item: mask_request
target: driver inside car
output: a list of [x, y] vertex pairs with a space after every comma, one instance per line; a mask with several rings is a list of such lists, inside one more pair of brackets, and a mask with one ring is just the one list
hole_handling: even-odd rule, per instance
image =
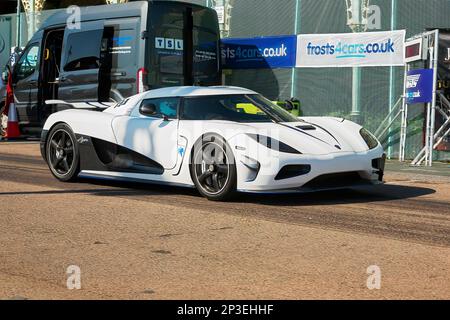
[[177, 104], [164, 101], [159, 105], [159, 109], [160, 113], [165, 115], [170, 118], [175, 118], [177, 114]]

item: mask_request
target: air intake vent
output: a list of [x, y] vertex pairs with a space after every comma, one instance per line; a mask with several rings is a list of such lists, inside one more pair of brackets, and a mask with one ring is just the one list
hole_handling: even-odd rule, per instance
[[343, 173], [326, 174], [317, 177], [306, 184], [302, 187], [315, 189], [318, 188], [335, 188], [346, 187], [359, 184], [365, 180], [361, 178], [358, 172], [345, 172]]
[[383, 170], [384, 171], [385, 164], [386, 160], [386, 155], [382, 155], [384, 156], [381, 158], [373, 159], [372, 162], [372, 167], [379, 170]]
[[287, 165], [282, 168], [275, 178], [275, 180], [282, 180], [291, 178], [307, 174], [311, 171], [311, 166], [309, 165]]
[[302, 130], [316, 130], [316, 127], [315, 127], [311, 125], [301, 125], [296, 127]]

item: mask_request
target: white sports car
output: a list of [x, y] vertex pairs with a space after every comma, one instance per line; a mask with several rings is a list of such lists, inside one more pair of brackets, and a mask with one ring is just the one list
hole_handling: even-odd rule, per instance
[[385, 158], [383, 148], [374, 136], [359, 125], [345, 119], [325, 117], [311, 117], [297, 118], [257, 93], [246, 89], [234, 87], [173, 87], [148, 91], [129, 98], [101, 112], [96, 111], [71, 109], [53, 114], [48, 118], [43, 129], [41, 144], [42, 154], [54, 176], [63, 181], [75, 180], [78, 176], [109, 178], [196, 187], [201, 194], [211, 200], [225, 200], [237, 191], [248, 192], [278, 192], [309, 191], [349, 187], [364, 184], [382, 183]]

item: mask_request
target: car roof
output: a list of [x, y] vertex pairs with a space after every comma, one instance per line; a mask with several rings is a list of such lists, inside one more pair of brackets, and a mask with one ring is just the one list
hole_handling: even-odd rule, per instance
[[140, 94], [140, 99], [160, 98], [167, 97], [190, 97], [218, 95], [250, 94], [258, 94], [251, 90], [243, 88], [230, 86], [213, 86], [209, 87], [189, 86], [180, 86], [178, 87], [171, 87], [151, 90]]
[[129, 115], [138, 104], [139, 106], [141, 102], [146, 99], [152, 99], [172, 97], [193, 97], [204, 96], [225, 95], [248, 94], [258, 94], [251, 90], [239, 87], [225, 86], [197, 87], [195, 86], [179, 86], [177, 87], [171, 87], [151, 90], [135, 95], [124, 100], [122, 104], [106, 109], [105, 112], [117, 115]]

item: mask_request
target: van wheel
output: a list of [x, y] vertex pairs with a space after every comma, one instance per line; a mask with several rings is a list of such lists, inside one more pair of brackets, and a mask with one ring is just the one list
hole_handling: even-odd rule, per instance
[[236, 192], [237, 176], [234, 156], [229, 146], [223, 138], [215, 134], [207, 134], [194, 145], [191, 161], [190, 170], [193, 181], [198, 191], [206, 198], [213, 201], [222, 201], [230, 199]]
[[78, 145], [74, 134], [70, 127], [66, 124], [57, 124], [50, 132], [46, 144], [46, 157], [48, 165], [52, 173], [58, 180], [67, 182], [76, 180], [80, 171], [79, 168], [79, 154]]

